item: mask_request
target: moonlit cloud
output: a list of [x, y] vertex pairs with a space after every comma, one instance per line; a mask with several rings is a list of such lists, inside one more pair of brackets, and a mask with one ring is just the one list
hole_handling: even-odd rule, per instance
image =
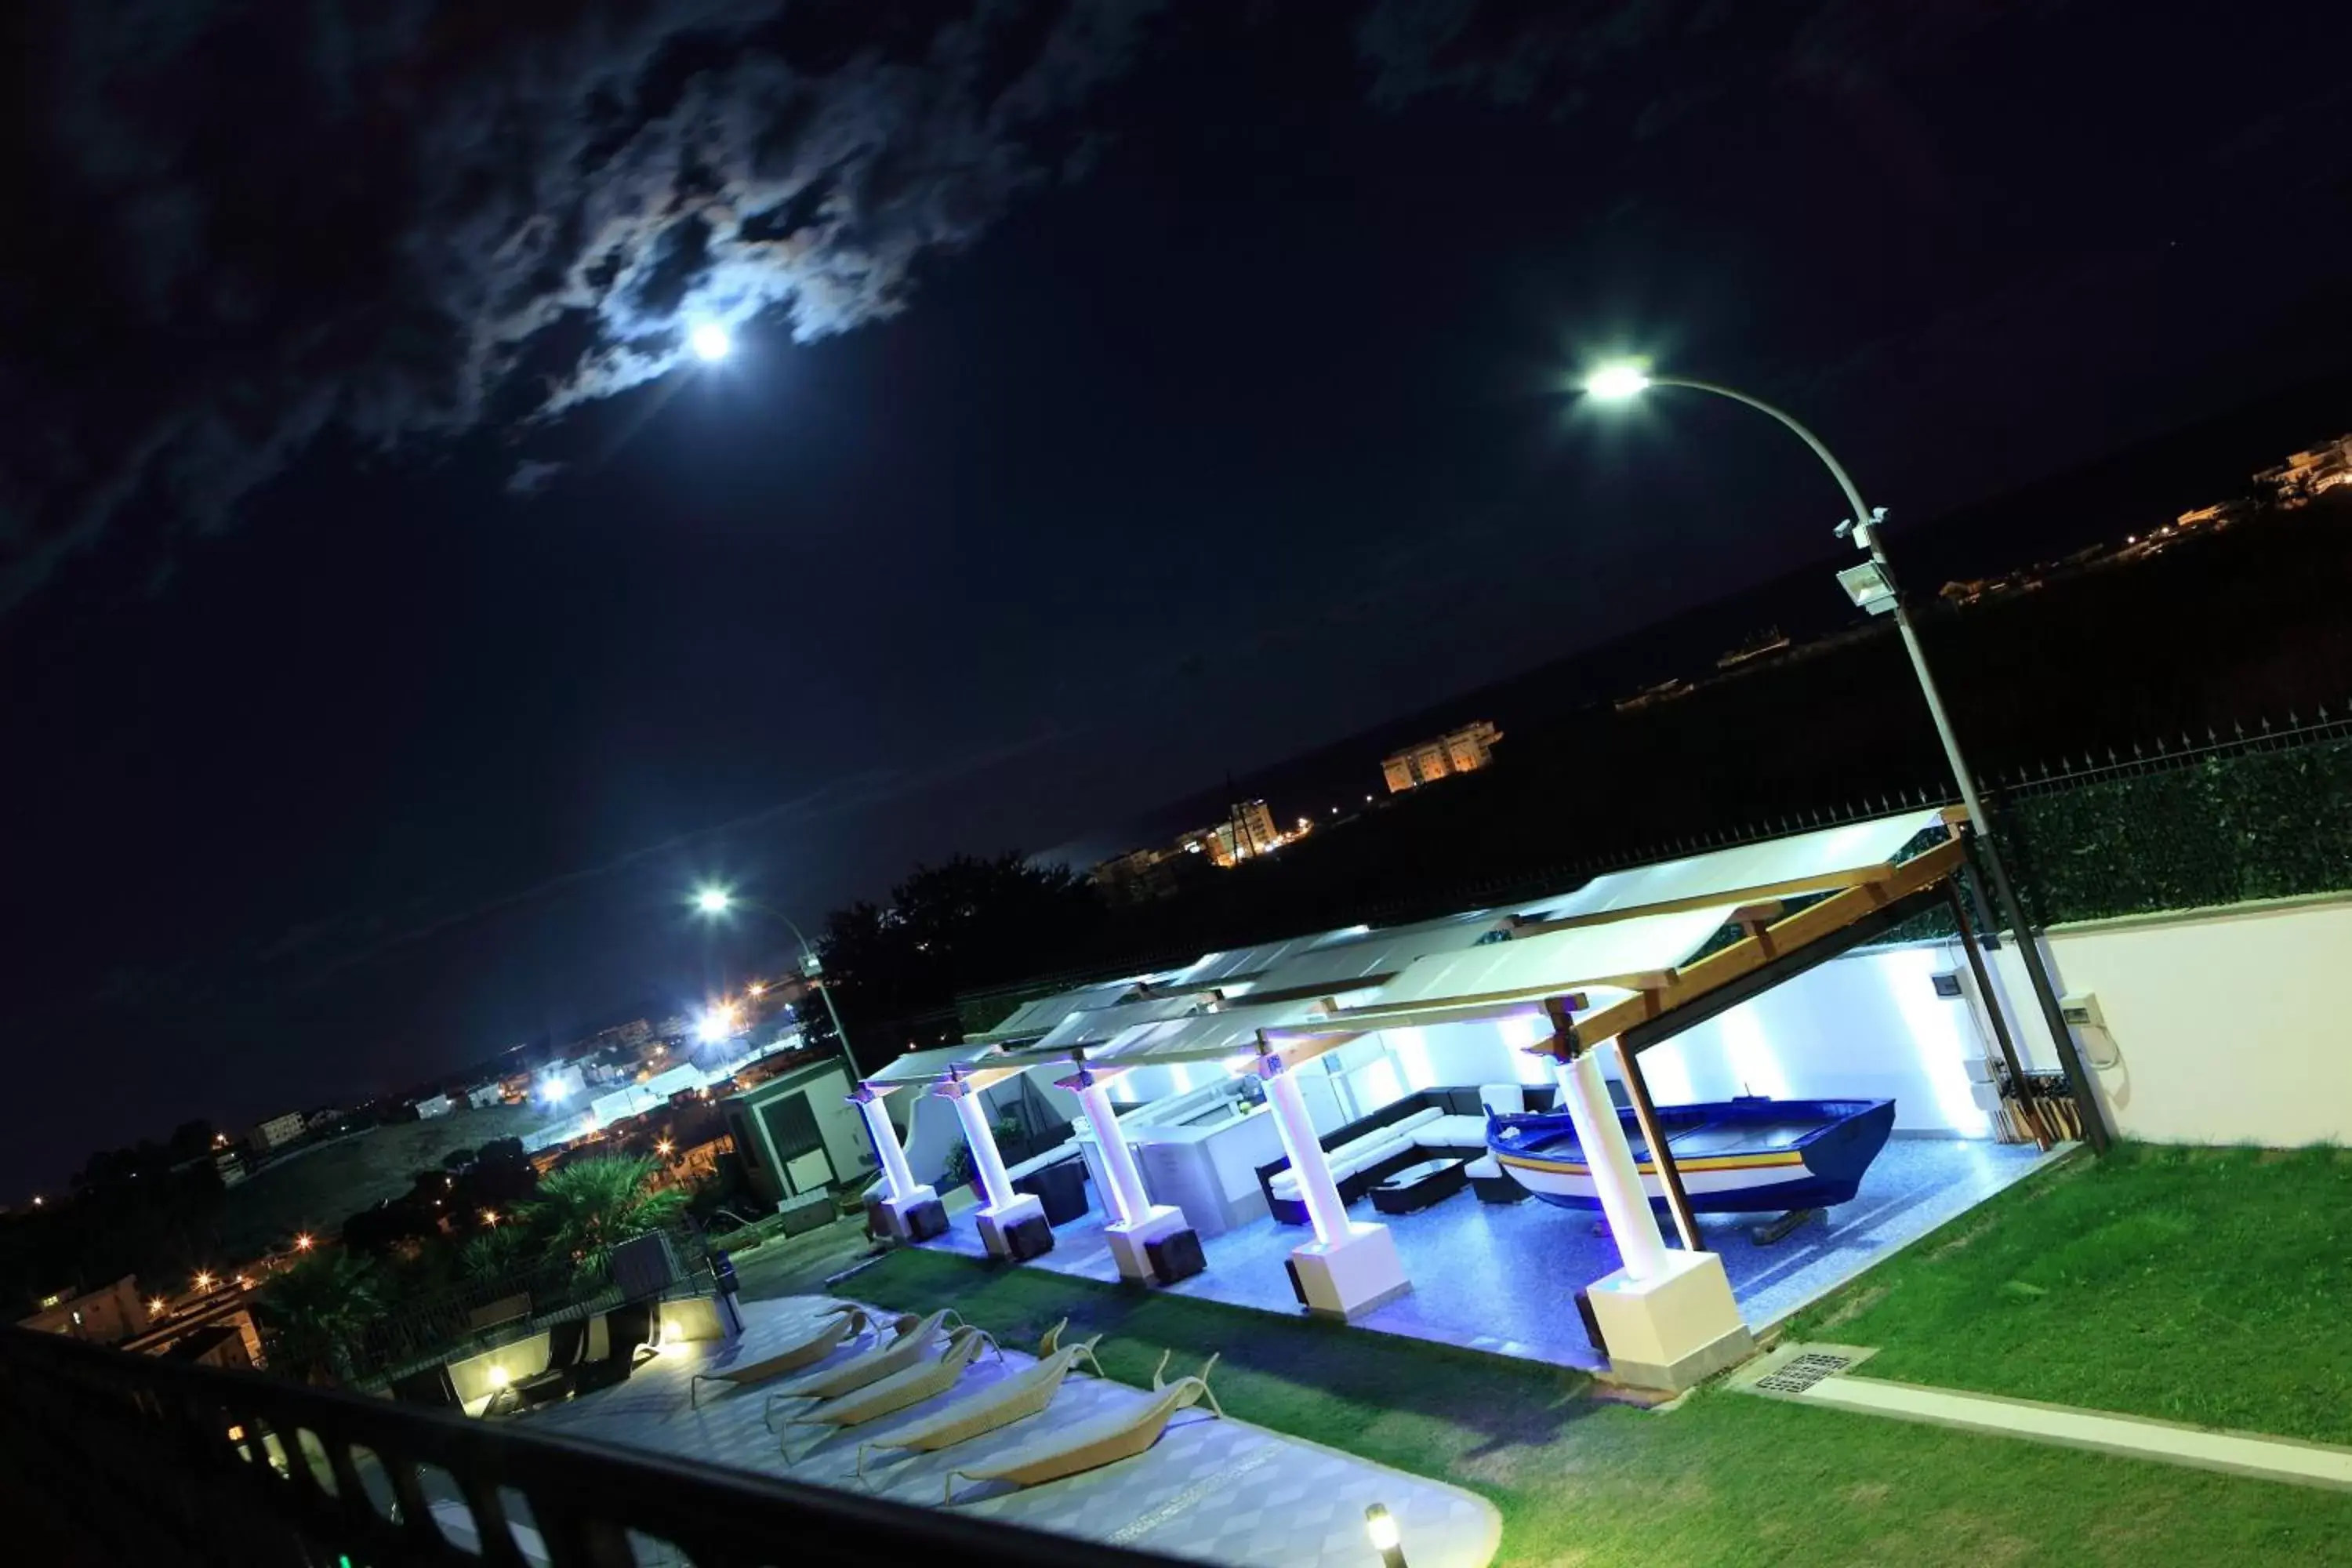
[[[171, 0], [40, 0], [29, 190], [1, 255], [0, 486], [0, 610], [32, 592], [67, 558], [138, 514], [148, 543], [210, 527], [330, 429], [373, 451], [541, 421], [667, 374], [692, 354], [690, 326], [774, 321], [805, 342], [903, 310], [918, 259], [971, 242], [1023, 189], [1051, 180], [1087, 142], [1072, 113], [1134, 58], [1147, 0], [980, 0], [932, 23], [924, 8], [851, 2], [414, 0], [354, 7]], [[550, 472], [525, 461], [509, 487], [528, 493]]]

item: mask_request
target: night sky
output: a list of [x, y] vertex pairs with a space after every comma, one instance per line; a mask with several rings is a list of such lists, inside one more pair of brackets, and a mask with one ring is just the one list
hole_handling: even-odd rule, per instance
[[[0, 238], [0, 815], [9, 903], [0, 1030], [11, 1071], [0, 1194], [57, 1184], [92, 1146], [362, 1095], [647, 1001], [688, 1005], [781, 949], [691, 926], [682, 893], [715, 876], [809, 918], [957, 849], [1111, 849], [1138, 812], [1754, 581], [1821, 547], [1841, 508], [1801, 449], [1738, 409], [1668, 401], [1602, 419], [1560, 395], [1569, 371], [1619, 348], [1785, 400], [1822, 429], [1901, 524], [1934, 517], [2305, 378], [2344, 370], [2352, 343], [2352, 16], [2346, 7], [2007, 5], [1956, 0], [1371, 5], [394, 3], [357, 8], [39, 0], [0, 22], [11, 83]], [[736, 354], [705, 367], [686, 332], [730, 323]]]

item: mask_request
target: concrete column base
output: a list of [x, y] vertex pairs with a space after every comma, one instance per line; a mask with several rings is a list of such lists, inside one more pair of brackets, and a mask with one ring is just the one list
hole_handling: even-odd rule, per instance
[[978, 1230], [991, 1256], [1017, 1262], [1039, 1256], [1054, 1247], [1054, 1236], [1045, 1219], [1041, 1200], [1031, 1194], [1018, 1194], [1003, 1205], [984, 1205], [974, 1212]]
[[1311, 1315], [1348, 1321], [1404, 1294], [1412, 1289], [1388, 1227], [1375, 1224], [1351, 1222], [1348, 1237], [1334, 1243], [1310, 1242], [1293, 1250], [1286, 1262], [1296, 1295]]
[[1155, 1205], [1143, 1215], [1130, 1222], [1106, 1225], [1104, 1231], [1122, 1279], [1149, 1282], [1159, 1279], [1146, 1248], [1152, 1244], [1191, 1230], [1181, 1209], [1168, 1205]]
[[1622, 1268], [1588, 1287], [1589, 1305], [1602, 1337], [1612, 1380], [1632, 1386], [1678, 1393], [1753, 1354], [1755, 1343], [1739, 1313], [1719, 1258], [1711, 1253], [1671, 1251], [1663, 1272], [1647, 1280], [1634, 1281]]
[[933, 1187], [924, 1185], [914, 1188], [903, 1197], [882, 1196], [877, 1208], [882, 1229], [889, 1238], [919, 1243], [946, 1232], [945, 1212]]

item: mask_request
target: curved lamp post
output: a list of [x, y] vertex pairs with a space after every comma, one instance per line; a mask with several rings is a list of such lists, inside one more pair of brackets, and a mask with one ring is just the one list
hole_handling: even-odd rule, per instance
[[[739, 898], [724, 888], [712, 886], [698, 889], [692, 901], [697, 911], [709, 919], [720, 919], [739, 909], [748, 910], [782, 923], [793, 934], [800, 945], [803, 976], [822, 973], [822, 965], [810, 941], [790, 916], [766, 904]], [[817, 985], [845, 1060], [854, 1063], [845, 1031], [827, 985]]]
[[1654, 376], [1639, 363], [1616, 363], [1598, 369], [1582, 383], [1585, 395], [1604, 402], [1625, 402], [1654, 387], [1680, 387], [1726, 397], [1770, 416], [1803, 441], [1834, 478], [1853, 515], [1837, 529], [1841, 538], [1850, 534], [1869, 560], [1838, 574], [1841, 584], [1857, 605], [1871, 614], [1892, 614], [1960, 795], [1974, 826], [1985, 871], [2001, 915], [2016, 934], [2019, 952], [2080, 1113], [2085, 1137], [2095, 1152], [2105, 1152], [2111, 1140], [2090, 1076], [2078, 1052], [2027, 919], [2005, 869], [1986, 813], [1909, 613], [1897, 590], [1894, 570], [1881, 536], [1885, 510], [1867, 508], [1853, 479], [1817, 436], [1789, 413], [1768, 402], [1719, 384], [1683, 376]]

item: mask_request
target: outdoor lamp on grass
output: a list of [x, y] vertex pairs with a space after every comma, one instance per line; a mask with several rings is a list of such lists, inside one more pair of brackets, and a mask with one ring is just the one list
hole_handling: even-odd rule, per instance
[[1815, 434], [1789, 413], [1768, 402], [1718, 384], [1686, 377], [1653, 375], [1645, 361], [1618, 361], [1596, 367], [1581, 381], [1585, 395], [1601, 403], [1624, 403], [1654, 387], [1681, 387], [1725, 397], [1770, 416], [1804, 442], [1832, 476], [1852, 513], [1837, 529], [1838, 537], [1850, 537], [1868, 560], [1838, 574], [1841, 585], [1853, 604], [1871, 614], [1892, 614], [1959, 795], [1975, 828], [1984, 871], [2001, 917], [2016, 935], [2019, 951], [2048, 1031], [2058, 1051], [2088, 1140], [2095, 1151], [2104, 1152], [2111, 1139], [2087, 1070], [2077, 1049], [2026, 916], [2003, 866], [1990, 824], [1909, 615], [1897, 591], [1895, 574], [1882, 537], [1885, 510], [1866, 506], [1853, 478]]
[[1365, 1514], [1366, 1529], [1370, 1544], [1380, 1555], [1384, 1568], [1407, 1568], [1405, 1557], [1402, 1550], [1400, 1530], [1394, 1519], [1382, 1504], [1375, 1503], [1367, 1508]]

